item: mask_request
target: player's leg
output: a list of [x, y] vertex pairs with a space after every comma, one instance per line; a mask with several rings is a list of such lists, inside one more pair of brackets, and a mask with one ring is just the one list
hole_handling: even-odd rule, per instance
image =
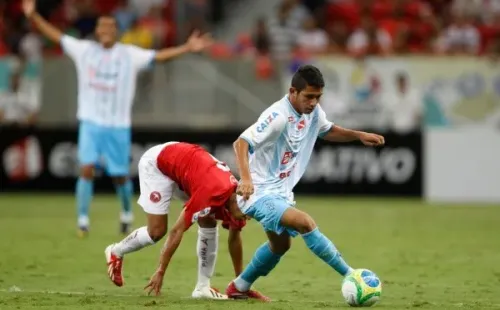
[[228, 247], [233, 265], [235, 276], [238, 277], [243, 271], [243, 245], [241, 235], [241, 229], [234, 228], [229, 226], [228, 241]]
[[197, 244], [196, 248], [198, 260], [198, 278], [196, 286], [192, 294], [193, 298], [224, 299], [228, 299], [226, 295], [221, 294], [216, 290], [211, 288], [210, 280], [212, 277], [215, 269], [218, 247], [218, 232], [217, 221], [212, 217], [208, 216], [206, 217], [199, 218], [198, 223], [199, 226]]
[[283, 255], [287, 252], [290, 247], [291, 241], [290, 236], [280, 224], [281, 217], [286, 210], [290, 208], [290, 204], [284, 199], [278, 196], [270, 195], [261, 198], [254, 203], [245, 213], [260, 222], [268, 236], [268, 241], [259, 247], [255, 253], [251, 261], [243, 271], [228, 287], [226, 292], [229, 297], [236, 298], [244, 298], [249, 297], [267, 301], [271, 300], [257, 292], [249, 290], [253, 284], [260, 276], [265, 276], [275, 268]]
[[122, 274], [122, 269], [123, 259], [126, 254], [134, 252], [153, 244], [162, 239], [166, 233], [168, 228], [168, 215], [147, 214], [147, 226], [143, 226], [135, 230], [129, 235], [119, 242], [108, 246], [105, 250], [105, 255], [108, 266], [108, 275], [113, 283], [118, 286], [122, 286], [124, 282]]
[[111, 245], [106, 248], [105, 253], [108, 266], [108, 274], [110, 278], [115, 284], [119, 286], [123, 285], [123, 278], [121, 272], [123, 258], [126, 254], [137, 251], [143, 248], [153, 244], [162, 239], [166, 233], [168, 228], [168, 216], [169, 206], [175, 185], [173, 181], [161, 173], [156, 166], [156, 159], [157, 153], [154, 148], [146, 152], [140, 160], [139, 165], [140, 196], [138, 202], [141, 206], [147, 215], [147, 226], [138, 228], [120, 242]]
[[270, 301], [270, 299], [257, 291], [251, 289], [254, 282], [260, 277], [267, 276], [276, 266], [279, 262], [282, 256], [289, 250], [291, 243], [291, 239], [286, 230], [279, 235], [273, 232], [267, 231], [268, 241], [261, 245], [256, 251], [251, 261], [242, 272], [227, 288], [226, 293], [230, 298], [239, 299], [249, 298], [258, 299], [264, 301]]
[[116, 192], [121, 203], [120, 222], [120, 232], [123, 234], [127, 234], [133, 219], [131, 200], [133, 193], [133, 184], [129, 177], [131, 142], [131, 133], [129, 128], [118, 128], [116, 129], [110, 129], [106, 131], [102, 147], [108, 175], [112, 177], [116, 190]]
[[80, 174], [76, 186], [77, 223], [80, 236], [85, 236], [88, 232], [90, 223], [89, 216], [89, 210], [93, 194], [94, 167], [99, 158], [99, 152], [98, 148], [99, 138], [98, 128], [93, 124], [85, 122], [81, 122], [79, 127], [78, 142], [78, 159], [80, 167]]
[[332, 242], [323, 234], [322, 234], [314, 221], [310, 215], [302, 211], [295, 208], [290, 208], [286, 210], [281, 218], [281, 225], [299, 232], [310, 250], [318, 257], [340, 274], [344, 276], [352, 271], [352, 268], [346, 263], [341, 255]]

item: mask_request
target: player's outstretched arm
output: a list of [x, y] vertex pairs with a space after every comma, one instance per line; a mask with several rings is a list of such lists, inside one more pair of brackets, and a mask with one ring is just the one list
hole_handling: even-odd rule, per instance
[[342, 142], [361, 141], [364, 145], [371, 146], [379, 146], [385, 144], [385, 140], [383, 136], [377, 134], [343, 128], [334, 124], [330, 129], [322, 138], [325, 140], [333, 142]]
[[155, 60], [159, 62], [166, 61], [184, 54], [192, 52], [199, 52], [203, 50], [213, 44], [213, 40], [209, 34], [201, 35], [199, 31], [194, 31], [188, 39], [185, 44], [175, 47], [167, 48], [157, 51], [155, 56]]
[[42, 34], [52, 41], [56, 43], [60, 43], [62, 36], [62, 32], [47, 21], [40, 15], [36, 11], [36, 0], [23, 0], [22, 5], [23, 11], [25, 15], [30, 21], [34, 23], [37, 28], [39, 29]]
[[177, 221], [168, 234], [167, 239], [162, 249], [160, 257], [160, 262], [158, 267], [155, 273], [150, 280], [148, 284], [145, 288], [148, 292], [148, 294], [154, 293], [155, 295], [159, 295], [163, 283], [163, 279], [167, 268], [173, 256], [181, 242], [186, 229], [185, 224], [185, 211], [183, 210], [180, 215]]

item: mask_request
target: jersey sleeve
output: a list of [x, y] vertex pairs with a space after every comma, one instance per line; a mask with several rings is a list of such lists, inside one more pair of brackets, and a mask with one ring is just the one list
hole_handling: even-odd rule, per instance
[[251, 151], [257, 148], [266, 143], [272, 142], [276, 141], [281, 134], [285, 128], [286, 124], [286, 119], [280, 112], [276, 111], [265, 111], [258, 120], [258, 121], [245, 130], [239, 137], [243, 139], [248, 142]]
[[330, 131], [334, 124], [330, 121], [327, 119], [326, 114], [323, 109], [319, 106], [318, 107], [319, 111], [318, 112], [318, 125], [319, 129], [318, 138], [322, 138]]
[[90, 41], [77, 39], [68, 35], [63, 35], [61, 39], [61, 45], [63, 49], [64, 53], [74, 60], [75, 62], [79, 60], [91, 45], [93, 43]]
[[144, 70], [152, 65], [156, 54], [156, 50], [145, 49], [135, 46], [131, 45], [127, 45], [127, 48], [130, 54], [134, 68], [138, 71]]

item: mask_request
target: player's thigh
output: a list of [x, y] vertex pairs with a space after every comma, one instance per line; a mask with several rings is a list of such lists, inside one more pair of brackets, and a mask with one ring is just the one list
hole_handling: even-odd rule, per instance
[[173, 192], [176, 186], [175, 182], [163, 174], [158, 168], [156, 164], [156, 156], [149, 156], [147, 151], [140, 160], [139, 163], [138, 168], [140, 191], [140, 195], [138, 201], [139, 204], [147, 214], [156, 215], [164, 215], [168, 214], [171, 201], [173, 196]]
[[80, 166], [87, 166], [94, 165], [98, 162], [99, 158], [99, 144], [101, 139], [98, 127], [93, 124], [88, 122], [82, 121], [79, 126], [78, 137], [78, 160]]
[[281, 218], [287, 209], [292, 208], [289, 202], [285, 199], [277, 195], [267, 195], [257, 200], [250, 208], [249, 208], [244, 212], [248, 215], [260, 222], [266, 232], [273, 232], [277, 234], [277, 235], [281, 235], [286, 229], [281, 223]]
[[316, 228], [316, 223], [310, 215], [305, 212], [295, 208], [288, 208], [283, 214], [280, 221], [283, 226], [293, 230], [297, 231], [302, 234], [310, 232]]
[[112, 177], [118, 177], [127, 176], [130, 170], [131, 148], [131, 132], [130, 128], [112, 128], [110, 129], [104, 130], [102, 144], [102, 154], [104, 158], [108, 175]]
[[267, 234], [271, 250], [274, 254], [283, 254], [287, 252], [291, 246], [291, 238], [287, 231], [285, 231], [279, 235], [273, 232], [267, 231], [266, 234]]

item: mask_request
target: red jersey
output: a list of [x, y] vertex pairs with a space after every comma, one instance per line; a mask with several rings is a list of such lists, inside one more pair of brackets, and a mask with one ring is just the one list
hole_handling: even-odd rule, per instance
[[222, 220], [231, 227], [240, 228], [245, 225], [238, 224], [230, 215], [225, 207], [227, 202], [236, 189], [237, 185], [237, 180], [231, 173], [229, 168], [223, 163], [219, 161], [200, 146], [187, 143], [180, 142], [165, 146], [157, 158], [157, 165], [160, 171], [172, 180], [177, 183], [181, 190], [188, 194], [190, 198], [185, 205], [185, 221], [186, 227], [189, 227], [201, 217], [211, 214], [215, 215], [217, 219]]

